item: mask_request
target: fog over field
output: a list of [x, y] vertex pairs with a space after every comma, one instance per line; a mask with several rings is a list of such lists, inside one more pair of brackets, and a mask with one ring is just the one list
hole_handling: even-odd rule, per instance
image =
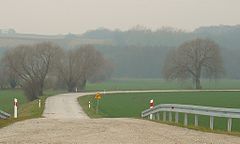
[[240, 20], [239, 15], [239, 8], [240, 2], [237, 0], [200, 0], [140, 0], [103, 0], [99, 1], [93, 0], [60, 0], [62, 1], [54, 0], [23, 0], [19, 1], [13, 0], [1, 0], [0, 11], [1, 22], [0, 27], [7, 28], [15, 28], [18, 32], [23, 33], [54, 34], [65, 34], [69, 32], [76, 33], [83, 33], [88, 30], [95, 29], [99, 27], [105, 27], [113, 30], [116, 29], [126, 30], [138, 24], [143, 25], [155, 30], [165, 26], [175, 27], [184, 30], [191, 31], [201, 26], [218, 25], [222, 24], [229, 25], [234, 25], [239, 24]]
[[0, 34], [0, 45], [1, 55], [7, 49], [22, 44], [31, 44], [46, 41], [52, 41], [57, 44], [66, 49], [71, 49], [84, 44], [92, 44], [108, 58], [112, 61], [114, 68], [113, 77], [122, 78], [163, 78], [162, 74], [162, 70], [167, 53], [171, 50], [176, 48], [185, 41], [197, 38], [208, 38], [215, 41], [220, 47], [225, 70], [223, 78], [227, 78], [240, 79], [240, 67], [237, 66], [240, 60], [240, 47], [239, 49], [240, 41], [240, 25], [232, 26], [222, 26], [201, 27], [191, 32], [186, 32], [171, 28], [164, 28], [154, 31], [142, 26], [137, 26], [127, 31], [113, 31], [105, 28], [101, 28], [87, 32], [81, 35], [72, 34], [52, 36], [44, 35], [30, 35], [15, 33], [17, 34]]
[[206, 143], [227, 144], [240, 143], [240, 105], [239, 101], [240, 91], [240, 0], [0, 0], [0, 143], [121, 143]]
[[7, 49], [22, 44], [32, 44], [47, 41], [51, 41], [66, 49], [70, 49], [78, 47], [85, 44], [92, 44], [107, 58], [113, 63], [114, 69], [112, 76], [114, 78], [163, 78], [162, 72], [166, 56], [170, 50], [176, 49], [184, 42], [198, 38], [208, 39], [212, 40], [219, 45], [225, 71], [222, 78], [240, 79], [240, 68], [238, 64], [240, 60], [240, 27], [239, 6], [240, 2], [237, 0], [226, 1], [228, 0], [204, 0], [200, 1], [196, 0], [144, 0], [140, 1], [134, 0], [107, 0], [97, 1], [91, 0], [87, 1], [81, 0], [56, 1], [56, 0], [49, 1], [45, 0], [37, 1], [28, 0], [18, 1], [10, 0], [8, 1], [1, 1], [0, 12], [1, 19], [0, 28], [0, 56]]

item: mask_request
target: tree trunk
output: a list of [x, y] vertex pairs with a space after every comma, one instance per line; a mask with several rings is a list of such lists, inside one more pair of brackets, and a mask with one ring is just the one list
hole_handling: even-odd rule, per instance
[[74, 92], [74, 90], [75, 86], [70, 85], [69, 87], [68, 85], [68, 92]]
[[85, 79], [83, 79], [80, 85], [80, 90], [84, 90], [85, 89], [87, 80]]
[[68, 92], [74, 92], [75, 90], [76, 84], [73, 82], [68, 82], [67, 84]]
[[196, 82], [195, 80], [196, 85], [196, 89], [202, 89], [200, 82], [200, 78], [196, 78]]
[[195, 84], [196, 82], [196, 89], [202, 89], [200, 82], [201, 72], [201, 65], [198, 65], [196, 71]]
[[43, 96], [43, 83], [40, 83], [39, 92], [39, 96]]

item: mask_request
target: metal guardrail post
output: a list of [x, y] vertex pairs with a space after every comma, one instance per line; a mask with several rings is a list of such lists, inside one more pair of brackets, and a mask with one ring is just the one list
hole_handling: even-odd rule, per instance
[[160, 112], [157, 112], [157, 120], [160, 120]]
[[164, 111], [163, 114], [163, 120], [165, 123], [166, 119], [166, 111]]
[[214, 117], [212, 116], [210, 116], [210, 129], [213, 130], [214, 126]]
[[175, 114], [175, 123], [178, 123], [179, 117], [179, 113], [177, 111]]
[[188, 124], [188, 114], [186, 112], [184, 115], [184, 126], [187, 126]]
[[227, 127], [228, 132], [230, 132], [232, 127], [232, 118], [228, 118], [228, 122]]
[[149, 119], [152, 120], [153, 118], [153, 114], [150, 114]]
[[169, 112], [169, 121], [172, 122], [172, 112]]
[[199, 126], [198, 125], [198, 115], [195, 114], [195, 127]]

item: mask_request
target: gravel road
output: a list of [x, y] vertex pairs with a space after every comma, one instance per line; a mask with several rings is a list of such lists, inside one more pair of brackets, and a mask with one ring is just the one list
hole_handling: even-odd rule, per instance
[[45, 118], [52, 119], [60, 119], [58, 120], [65, 119], [89, 119], [89, 117], [84, 113], [77, 100], [78, 97], [85, 95], [86, 94], [80, 93], [73, 93], [69, 94], [63, 94], [51, 97], [50, 97], [46, 100], [45, 109], [43, 115]]
[[240, 144], [240, 137], [238, 137], [220, 134], [207, 133], [178, 127], [137, 119], [123, 118], [105, 119], [107, 118], [99, 119], [90, 119], [82, 110], [77, 101], [77, 97], [85, 95], [90, 93], [74, 93], [70, 94], [63, 94], [51, 97], [48, 98], [46, 102], [46, 108], [43, 114], [44, 118], [35, 119], [22, 121], [0, 129], [0, 144], [13, 144], [52, 143], [60, 144], [71, 143], [77, 144], [80, 143], [97, 143], [101, 144], [105, 143], [114, 144], [126, 143], [133, 144], [145, 144], [149, 143], [168, 144]]

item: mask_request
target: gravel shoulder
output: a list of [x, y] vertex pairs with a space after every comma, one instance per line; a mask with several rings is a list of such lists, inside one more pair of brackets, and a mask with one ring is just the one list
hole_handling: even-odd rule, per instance
[[46, 107], [43, 116], [46, 118], [33, 119], [15, 123], [7, 127], [0, 129], [0, 144], [5, 143], [9, 144], [52, 143], [64, 144], [67, 143], [107, 143], [111, 144], [119, 143], [144, 144], [148, 143], [173, 144], [240, 144], [240, 137], [231, 136], [222, 134], [207, 133], [188, 129], [179, 127], [162, 124], [139, 119], [121, 118], [108, 119], [104, 118], [100, 119], [90, 119], [82, 110], [77, 101], [77, 97], [92, 93], [74, 93], [70, 94], [63, 94], [47, 98]]

